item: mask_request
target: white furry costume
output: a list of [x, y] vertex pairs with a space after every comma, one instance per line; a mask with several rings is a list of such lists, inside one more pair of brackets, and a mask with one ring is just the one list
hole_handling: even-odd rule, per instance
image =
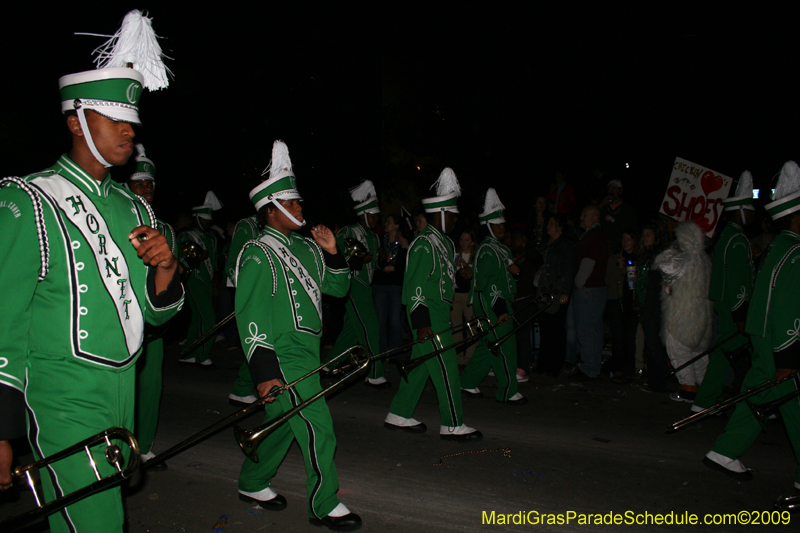
[[[710, 346], [712, 339], [713, 302], [707, 298], [709, 289], [712, 264], [710, 259], [704, 250], [704, 235], [698, 226], [690, 220], [679, 224], [675, 230], [676, 242], [656, 257], [653, 267], [660, 269], [663, 274], [664, 286], [661, 297], [662, 307], [662, 321], [661, 336], [667, 348], [673, 367], [678, 367]], [[679, 382], [683, 385], [698, 385], [702, 382], [708, 362], [707, 356], [677, 374]]]

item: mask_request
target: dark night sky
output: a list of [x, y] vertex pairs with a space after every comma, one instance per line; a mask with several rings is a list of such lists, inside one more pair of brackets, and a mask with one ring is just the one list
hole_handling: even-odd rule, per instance
[[[243, 6], [230, 2], [212, 12], [153, 6], [66, 5], [49, 10], [26, 8], [5, 14], [6, 60], [0, 140], [3, 175], [26, 174], [49, 166], [69, 143], [59, 110], [57, 79], [62, 75], [92, 68], [90, 51], [104, 39], [71, 35], [76, 31], [113, 34], [128, 8], [149, 9], [175, 77], [169, 90], [144, 95], [140, 113], [145, 125], [136, 132], [159, 169], [157, 211], [170, 220], [180, 208], [200, 204], [206, 188], [214, 188], [232, 219], [251, 214], [246, 194], [269, 161], [272, 140], [280, 138], [288, 143], [310, 222], [351, 214], [347, 189], [364, 177], [374, 180], [386, 207], [413, 206], [445, 165], [453, 167], [464, 188], [463, 207], [478, 207], [486, 188], [494, 185], [513, 217], [530, 209], [533, 199], [525, 192], [542, 190], [561, 166], [587, 196], [614, 175], [625, 182], [625, 194], [646, 217], [655, 214], [676, 155], [736, 178], [747, 167], [763, 188], [787, 159], [798, 159], [794, 119], [798, 116], [794, 13], [782, 7], [678, 7], [675, 3], [582, 11], [567, 7], [536, 11], [494, 3], [477, 8], [407, 10], [405, 4], [378, 4], [366, 11], [341, 6], [296, 10]], [[119, 179], [131, 171], [126, 168], [112, 174]]]

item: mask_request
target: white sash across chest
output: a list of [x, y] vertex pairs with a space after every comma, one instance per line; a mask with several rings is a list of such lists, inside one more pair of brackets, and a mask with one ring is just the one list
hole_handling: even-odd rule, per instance
[[[60, 177], [48, 176], [34, 179], [33, 183], [48, 194], [48, 198], [61, 213], [60, 219], [66, 218], [81, 234], [93, 253], [99, 276], [103, 283], [102, 288], [80, 283], [81, 271], [88, 266], [83, 263], [70, 261], [72, 250], [67, 250], [67, 260], [71, 273], [70, 280], [72, 284], [71, 316], [74, 323], [71, 329], [78, 334], [72, 336], [78, 356], [86, 355], [93, 359], [106, 359], [97, 354], [92, 354], [81, 348], [82, 341], [89, 337], [93, 318], [83, 318], [90, 314], [88, 308], [82, 304], [82, 295], [91, 290], [105, 290], [113, 303], [124, 335], [129, 356], [136, 355], [143, 342], [144, 319], [136, 293], [132, 288], [125, 290], [120, 289], [126, 283], [130, 286], [130, 270], [122, 251], [112, 237], [109, 227], [98, 209], [87, 194], [69, 181]], [[73, 241], [65, 234], [65, 244], [75, 251], [82, 245], [79, 241]], [[144, 224], [133, 201], [131, 201], [132, 209]], [[92, 335], [102, 335], [103, 331], [92, 331]], [[94, 317], [103, 310], [93, 309]]]
[[[267, 246], [279, 259], [283, 263], [284, 267], [290, 270], [301, 287], [308, 295], [315, 307], [321, 322], [322, 317], [321, 296], [320, 288], [315, 280], [304, 267], [300, 261], [291, 251], [288, 246], [266, 232], [258, 240]], [[294, 313], [296, 314], [300, 304], [294, 301], [292, 292], [290, 289], [290, 296], [293, 301], [294, 307]]]

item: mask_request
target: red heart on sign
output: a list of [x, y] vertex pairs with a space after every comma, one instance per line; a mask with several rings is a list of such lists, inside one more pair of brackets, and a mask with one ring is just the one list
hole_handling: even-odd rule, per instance
[[715, 176], [712, 171], [708, 171], [704, 173], [701, 179], [701, 186], [707, 197], [713, 192], [721, 188], [723, 184], [723, 180], [720, 175]]

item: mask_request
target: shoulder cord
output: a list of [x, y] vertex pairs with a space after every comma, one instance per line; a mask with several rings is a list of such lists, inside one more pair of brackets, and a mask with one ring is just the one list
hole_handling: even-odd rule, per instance
[[36, 192], [35, 187], [19, 177], [8, 177], [0, 179], [0, 188], [14, 183], [29, 196], [32, 202], [33, 206], [36, 228], [39, 242], [40, 254], [40, 269], [38, 278], [38, 282], [43, 281], [49, 270], [49, 245], [43, 212], [41, 200]]

